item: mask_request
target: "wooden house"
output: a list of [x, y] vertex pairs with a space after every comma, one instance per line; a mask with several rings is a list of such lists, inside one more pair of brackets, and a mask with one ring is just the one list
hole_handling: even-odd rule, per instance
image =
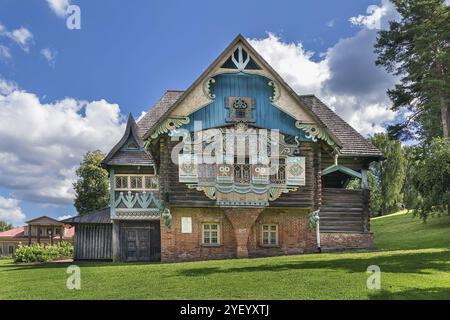
[[[367, 180], [367, 171], [370, 163], [383, 157], [379, 151], [314, 95], [298, 95], [251, 46], [242, 36], [238, 36], [186, 91], [167, 91], [162, 97], [137, 123], [130, 114], [124, 136], [103, 160], [110, 175], [111, 207], [66, 220], [75, 226], [75, 259], [110, 259], [124, 261], [172, 261], [250, 257], [317, 252], [319, 244], [323, 250], [371, 247], [373, 239], [369, 227], [369, 195]], [[318, 211], [320, 230], [310, 228], [311, 213]], [[345, 188], [351, 179], [359, 179], [361, 188], [357, 190], [349, 190]]]
[[55, 244], [62, 241], [71, 242], [74, 234], [74, 228], [62, 222], [46, 216], [42, 216], [37, 218], [27, 221], [25, 226], [14, 228], [6, 231], [0, 232], [0, 256], [10, 256], [14, 253], [19, 244], [28, 245], [37, 243], [45, 245], [50, 244]]

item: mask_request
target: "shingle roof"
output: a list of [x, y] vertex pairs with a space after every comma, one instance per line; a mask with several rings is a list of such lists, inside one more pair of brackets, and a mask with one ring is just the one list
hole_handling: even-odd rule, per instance
[[378, 157], [382, 157], [382, 153], [358, 132], [334, 112], [319, 99], [313, 95], [302, 95], [304, 96], [299, 96], [306, 106], [312, 110], [312, 111], [324, 124], [340, 141], [342, 143], [341, 156], [359, 156]]
[[167, 110], [180, 98], [184, 91], [168, 90], [161, 98], [144, 116], [141, 120], [139, 120], [137, 124], [138, 128], [138, 132], [141, 137], [143, 137], [147, 131], [155, 125], [160, 119]]
[[107, 224], [112, 223], [111, 219], [110, 218], [110, 209], [109, 207], [101, 209], [92, 211], [88, 213], [81, 215], [76, 216], [68, 219], [63, 220], [64, 223], [71, 224], [77, 224], [81, 223], [90, 224]]
[[[302, 101], [339, 140], [342, 145], [341, 156], [345, 157], [354, 156], [360, 156], [373, 157], [377, 158], [382, 157], [382, 153], [366, 139], [322, 102], [322, 101], [313, 95], [303, 95], [299, 97]], [[142, 136], [159, 121], [164, 114], [180, 97], [184, 91], [167, 91], [154, 107], [150, 109], [142, 119], [138, 123], [138, 133]]]
[[[108, 154], [102, 162], [106, 165], [153, 165], [154, 161], [152, 156], [149, 151], [144, 148], [144, 143], [140, 134], [136, 123], [132, 115], [130, 113], [127, 123], [126, 129], [124, 134], [120, 141], [118, 142]], [[126, 142], [131, 134], [133, 136], [140, 149], [136, 151], [129, 151], [125, 152], [120, 150]]]

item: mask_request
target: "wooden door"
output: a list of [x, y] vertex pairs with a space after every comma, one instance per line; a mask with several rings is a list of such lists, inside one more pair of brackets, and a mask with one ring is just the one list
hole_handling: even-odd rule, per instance
[[158, 261], [160, 258], [160, 237], [159, 222], [143, 222], [139, 223], [123, 222], [121, 228], [121, 243], [122, 259], [126, 261]]

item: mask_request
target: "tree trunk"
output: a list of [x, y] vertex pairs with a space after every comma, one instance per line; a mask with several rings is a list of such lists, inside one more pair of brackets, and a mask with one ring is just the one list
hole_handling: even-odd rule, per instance
[[446, 103], [445, 99], [441, 94], [440, 101], [441, 117], [443, 129], [443, 137], [446, 138], [450, 138], [450, 106]]

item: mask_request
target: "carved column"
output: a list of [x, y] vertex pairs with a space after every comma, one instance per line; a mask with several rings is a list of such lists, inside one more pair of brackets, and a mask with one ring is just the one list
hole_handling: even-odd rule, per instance
[[314, 159], [313, 157], [314, 177], [315, 181], [314, 186], [314, 210], [315, 210], [319, 209], [322, 205], [322, 186], [321, 163], [321, 148], [319, 144], [320, 143], [316, 143], [314, 144], [313, 145], [313, 149]]
[[264, 208], [223, 208], [224, 212], [227, 217], [231, 223], [233, 227], [237, 244], [237, 258], [244, 258], [248, 257], [248, 244], [251, 228]]

